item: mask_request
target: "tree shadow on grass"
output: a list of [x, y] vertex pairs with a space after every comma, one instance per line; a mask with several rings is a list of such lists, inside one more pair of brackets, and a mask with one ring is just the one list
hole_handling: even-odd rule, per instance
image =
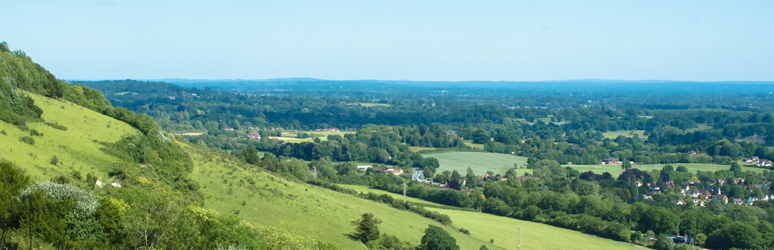
[[350, 233], [346, 234], [343, 235], [346, 235], [350, 240], [357, 241], [361, 241], [361, 238], [358, 236], [354, 234]]

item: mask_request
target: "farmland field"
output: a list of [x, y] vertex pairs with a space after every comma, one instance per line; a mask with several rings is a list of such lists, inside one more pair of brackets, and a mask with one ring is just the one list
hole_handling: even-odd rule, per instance
[[[275, 227], [286, 232], [291, 232], [296, 235], [304, 235], [319, 240], [336, 244], [343, 249], [365, 249], [361, 242], [351, 237], [355, 231], [350, 222], [360, 217], [363, 213], [370, 212], [383, 221], [379, 226], [381, 232], [396, 236], [402, 240], [409, 241], [414, 245], [418, 245], [425, 229], [431, 224], [442, 227], [454, 237], [462, 249], [478, 249], [484, 244], [490, 249], [500, 249], [492, 244], [470, 237], [451, 228], [444, 227], [439, 223], [411, 212], [397, 210], [388, 205], [359, 198], [311, 185], [290, 181], [259, 169], [251, 168], [244, 163], [237, 161], [231, 156], [203, 149], [193, 145], [186, 145], [186, 149], [192, 156], [195, 162], [195, 167], [191, 176], [202, 185], [201, 191], [205, 194], [206, 199], [204, 207], [215, 210], [222, 214], [235, 214], [249, 223]], [[254, 180], [256, 185], [249, 184], [248, 179]]]
[[[423, 157], [436, 157], [441, 165], [437, 172], [457, 170], [460, 174], [465, 175], [469, 166], [477, 176], [483, 175], [488, 171], [492, 171], [496, 174], [504, 174], [510, 168], [514, 168], [514, 163], [518, 163], [519, 167], [526, 167], [527, 163], [527, 157], [515, 156], [506, 154], [502, 154], [478, 152], [448, 152], [446, 153], [424, 154]], [[517, 170], [517, 174], [521, 175], [525, 172], [531, 173], [531, 169], [526, 169], [522, 168]]]
[[[583, 172], [588, 171], [592, 171], [598, 174], [608, 172], [615, 177], [619, 175], [624, 171], [621, 167], [621, 165], [570, 165], [574, 169]], [[714, 169], [715, 171], [726, 170], [730, 170], [730, 165], [726, 165], [698, 163], [673, 163], [672, 166], [676, 167], [681, 166], [685, 166], [690, 172], [694, 173], [699, 170], [702, 171], [711, 171]], [[661, 170], [665, 164], [644, 164], [640, 165], [633, 165], [633, 167], [644, 171], [650, 171], [656, 169]], [[767, 169], [754, 167], [747, 167], [744, 166], [741, 168], [745, 171], [761, 172]]]
[[603, 132], [603, 136], [606, 138], [613, 139], [617, 138], [618, 136], [633, 137], [634, 133], [638, 135], [638, 137], [643, 138], [644, 136], [643, 137], [644, 130], [618, 130], [620, 131], [615, 131]]
[[464, 228], [470, 231], [470, 237], [485, 241], [493, 239], [495, 245], [507, 249], [517, 249], [517, 226], [521, 226], [521, 249], [528, 250], [543, 249], [547, 250], [580, 249], [597, 249], [602, 250], [611, 249], [641, 249], [632, 244], [610, 240], [579, 232], [534, 222], [520, 220], [483, 213], [441, 209], [427, 207], [428, 210], [435, 211], [450, 216], [456, 228]]

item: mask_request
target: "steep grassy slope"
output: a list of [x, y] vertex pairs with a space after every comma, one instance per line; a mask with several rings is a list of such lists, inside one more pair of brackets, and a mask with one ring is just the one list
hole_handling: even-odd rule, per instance
[[[383, 221], [380, 228], [383, 233], [394, 235], [405, 241], [418, 245], [425, 229], [429, 224], [441, 226], [441, 224], [413, 213], [392, 208], [387, 205], [366, 200], [303, 183], [297, 183], [286, 180], [264, 171], [243, 163], [229, 156], [217, 153], [195, 146], [188, 146], [187, 149], [194, 159], [196, 165], [191, 177], [199, 181], [206, 196], [205, 208], [213, 209], [222, 213], [237, 213], [239, 217], [251, 223], [274, 226], [298, 235], [305, 235], [316, 239], [333, 243], [345, 249], [364, 249], [363, 245], [353, 237], [354, 229], [350, 222], [359, 218], [363, 213], [370, 212]], [[490, 249], [500, 249], [488, 243], [458, 232], [450, 228], [445, 229], [455, 238], [462, 249], [476, 249], [485, 244]]]
[[[20, 141], [21, 136], [30, 136], [30, 131], [22, 131], [18, 127], [0, 121], [0, 131], [5, 131], [5, 134], [0, 134], [0, 158], [14, 162], [30, 174], [33, 180], [48, 180], [51, 176], [64, 175], [70, 176], [73, 171], [80, 171], [84, 177], [87, 173], [97, 174], [101, 179], [108, 168], [120, 160], [101, 151], [102, 145], [97, 142], [115, 142], [125, 135], [139, 132], [127, 124], [66, 101], [57, 100], [33, 94], [25, 93], [32, 97], [37, 105], [44, 111], [42, 117], [46, 122], [55, 123], [67, 127], [66, 131], [56, 129], [42, 122], [27, 122], [28, 127], [40, 132], [43, 136], [33, 136], [35, 143], [31, 145]], [[51, 165], [51, 160], [55, 155], [60, 162], [56, 165]]]
[[634, 249], [642, 249], [632, 244], [605, 239], [575, 231], [533, 222], [525, 221], [482, 213], [429, 208], [427, 209], [449, 215], [457, 226], [470, 230], [472, 237], [484, 240], [494, 239], [495, 245], [508, 249], [517, 249], [517, 226], [521, 226], [521, 249], [527, 250], [536, 249], [554, 250], [567, 249], [597, 249], [601, 250]]

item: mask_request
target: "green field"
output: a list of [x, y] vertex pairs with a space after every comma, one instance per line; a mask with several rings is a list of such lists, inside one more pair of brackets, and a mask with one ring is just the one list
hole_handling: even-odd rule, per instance
[[[360, 217], [363, 213], [370, 212], [383, 221], [379, 226], [381, 232], [396, 236], [402, 240], [418, 245], [425, 229], [429, 224], [443, 226], [437, 222], [407, 211], [401, 211], [384, 204], [358, 198], [326, 189], [302, 183], [291, 182], [259, 169], [252, 169], [230, 156], [214, 152], [194, 146], [186, 146], [186, 150], [191, 154], [195, 161], [195, 167], [191, 177], [199, 182], [206, 197], [204, 207], [224, 214], [233, 213], [250, 223], [276, 227], [284, 231], [336, 244], [344, 249], [363, 249], [364, 245], [350, 236], [355, 232], [350, 222]], [[443, 227], [455, 238], [462, 249], [478, 249], [482, 245], [486, 245], [490, 249], [500, 249], [486, 242], [470, 237], [451, 228]], [[256, 185], [250, 185], [245, 178], [251, 178], [256, 181]]]
[[620, 131], [615, 131], [603, 132], [604, 139], [605, 138], [614, 139], [618, 137], [618, 136], [633, 137], [634, 134], [638, 135], [638, 137], [642, 138], [644, 137], [643, 132], [644, 134], [644, 130], [618, 130]]
[[[424, 157], [433, 157], [439, 160], [440, 168], [435, 172], [450, 171], [457, 170], [460, 174], [465, 175], [469, 166], [476, 175], [482, 175], [489, 171], [493, 171], [494, 173], [503, 175], [508, 169], [514, 167], [514, 163], [518, 163], [519, 167], [526, 167], [527, 163], [527, 157], [516, 156], [512, 155], [480, 152], [449, 152], [447, 153], [423, 154]], [[531, 173], [532, 169], [526, 169], [522, 168], [517, 170], [517, 173], [522, 176], [525, 171]]]
[[115, 93], [114, 95], [119, 96], [121, 96], [129, 94], [135, 96], [133, 95], [138, 95], [138, 93], [134, 92], [117, 92], [119, 93]]
[[[104, 181], [108, 177], [99, 173], [106, 173], [107, 169], [120, 160], [101, 151], [102, 145], [97, 142], [116, 142], [123, 136], [127, 134], [134, 134], [139, 132], [127, 124], [69, 102], [52, 99], [32, 94], [28, 94], [43, 111], [42, 117], [45, 121], [59, 124], [68, 127], [67, 131], [58, 130], [41, 122], [28, 122], [27, 126], [40, 132], [44, 136], [33, 136], [36, 144], [32, 145], [20, 142], [20, 137], [29, 135], [29, 131], [22, 131], [13, 125], [0, 121], [0, 131], [5, 131], [5, 135], [0, 134], [0, 157], [14, 162], [30, 175], [35, 180], [43, 181], [58, 175], [71, 175], [73, 171], [78, 171], [84, 176], [88, 173], [98, 174]], [[50, 163], [53, 156], [57, 156], [59, 163], [55, 166]]]
[[[608, 172], [615, 177], [619, 175], [624, 171], [620, 165], [569, 165], [574, 169], [583, 172], [588, 171], [592, 171], [598, 174]], [[715, 171], [726, 170], [730, 170], [730, 165], [726, 165], [698, 163], [674, 163], [670, 165], [675, 167], [684, 166], [691, 172], [702, 171], [711, 171], [714, 169]], [[641, 165], [637, 164], [632, 167], [645, 171], [650, 171], [656, 169], [661, 170], [665, 164], [643, 164]], [[746, 171], [762, 172], [766, 168], [748, 167], [743, 167], [741, 168]]]
[[436, 211], [450, 216], [456, 227], [464, 228], [470, 231], [470, 237], [485, 241], [494, 240], [494, 245], [507, 249], [517, 249], [517, 227], [521, 226], [521, 249], [527, 250], [536, 249], [546, 250], [583, 249], [611, 250], [618, 249], [636, 249], [641, 248], [632, 244], [605, 239], [579, 232], [538, 223], [520, 220], [483, 213], [433, 208], [426, 208], [432, 211]]
[[472, 140], [462, 140], [464, 141], [466, 146], [468, 146], [472, 148], [479, 149], [484, 149], [484, 144], [477, 144], [472, 142]]

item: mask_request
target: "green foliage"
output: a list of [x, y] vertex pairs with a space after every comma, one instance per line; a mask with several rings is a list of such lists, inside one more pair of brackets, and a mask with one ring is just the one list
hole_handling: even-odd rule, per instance
[[57, 165], [59, 162], [59, 160], [57, 156], [53, 156], [49, 162], [49, 163], [53, 165]]
[[376, 240], [380, 237], [380, 233], [378, 228], [378, 224], [382, 221], [378, 219], [371, 213], [364, 213], [359, 220], [352, 221], [352, 225], [356, 227], [356, 234], [364, 244], [365, 243]]
[[673, 249], [672, 247], [672, 243], [667, 237], [665, 234], [659, 234], [656, 241], [653, 245], [652, 248], [656, 249], [657, 250], [669, 250]]
[[720, 229], [713, 232], [708, 236], [705, 245], [706, 247], [714, 249], [728, 249], [733, 247], [743, 249], [755, 249], [763, 246], [763, 244], [771, 244], [762, 242], [763, 239], [761, 233], [751, 225], [744, 223], [735, 222], [724, 226]]
[[21, 138], [20, 136], [20, 141], [30, 145], [34, 145], [35, 143], [35, 142], [34, 138], [33, 138], [29, 136], [22, 136]]
[[439, 227], [430, 225], [426, 230], [425, 228], [425, 233], [421, 241], [421, 245], [416, 249], [429, 250], [459, 250], [460, 248], [456, 243], [456, 239], [450, 236], [446, 231]]
[[5, 236], [13, 229], [19, 227], [18, 222], [18, 204], [15, 199], [21, 192], [22, 188], [28, 185], [29, 181], [29, 177], [23, 174], [13, 163], [2, 160], [0, 160], [0, 230], [2, 230], [2, 235], [0, 235], [0, 246], [4, 245], [6, 240]]
[[[98, 203], [96, 199], [86, 191], [72, 184], [62, 184], [54, 182], [46, 182], [32, 184], [22, 192], [17, 200], [23, 203], [30, 199], [34, 202], [41, 202], [32, 197], [34, 193], [39, 192], [43, 194], [46, 200], [52, 202], [57, 206], [65, 206], [56, 209], [63, 214], [56, 216], [62, 218], [66, 223], [66, 229], [64, 233], [69, 240], [82, 240], [99, 236], [99, 227], [97, 222], [94, 217]], [[50, 207], [55, 205], [40, 205]], [[65, 203], [72, 203], [71, 205]]]

